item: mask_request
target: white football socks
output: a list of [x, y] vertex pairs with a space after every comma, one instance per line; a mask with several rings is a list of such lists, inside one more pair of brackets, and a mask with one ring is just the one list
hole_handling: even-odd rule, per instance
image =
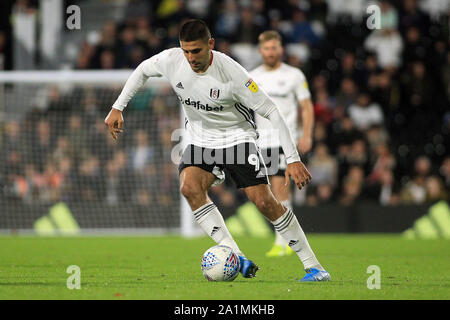
[[221, 245], [225, 245], [231, 247], [235, 253], [236, 253], [240, 256], [244, 256], [243, 254], [232, 237], [225, 224], [223, 217], [214, 203], [209, 202], [199, 208], [193, 212], [195, 219], [205, 233], [209, 235], [217, 244]]
[[293, 214], [292, 210], [288, 208], [284, 214], [279, 218], [272, 222], [276, 231], [286, 240], [288, 244], [297, 254], [303, 264], [305, 269], [314, 268], [320, 270], [324, 270], [315, 256], [298, 221], [296, 216]]
[[[275, 230], [275, 245], [283, 246], [283, 247], [287, 245], [288, 244], [285, 239], [281, 236], [279, 232]], [[291, 210], [292, 210], [292, 201], [290, 200], [283, 200], [285, 201], [281, 201], [281, 202], [284, 206], [285, 207]]]

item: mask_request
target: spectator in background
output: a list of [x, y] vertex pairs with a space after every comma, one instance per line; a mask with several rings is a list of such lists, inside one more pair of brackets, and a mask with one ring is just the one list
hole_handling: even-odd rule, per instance
[[94, 66], [93, 65], [93, 57], [95, 53], [95, 47], [87, 42], [88, 41], [83, 41], [81, 45], [79, 53], [75, 67], [75, 69], [81, 69], [79, 70], [89, 69]]
[[346, 110], [352, 104], [356, 101], [357, 95], [358, 93], [358, 89], [353, 79], [347, 77], [342, 79], [340, 83], [340, 88], [337, 93], [336, 96], [336, 102], [337, 106], [341, 106]]
[[136, 37], [138, 33], [131, 27], [126, 27], [120, 34], [120, 40], [118, 44], [117, 55], [117, 62], [119, 68], [130, 68], [132, 64], [131, 58], [133, 53], [140, 48], [142, 50], [137, 41]]
[[399, 21], [399, 27], [400, 31], [404, 34], [407, 29], [412, 26], [418, 27], [422, 32], [427, 32], [428, 28], [430, 22], [428, 17], [422, 10], [418, 8], [417, 4], [417, 0], [403, 0], [402, 5], [399, 16], [400, 16]]
[[382, 125], [384, 120], [383, 112], [379, 104], [372, 102], [369, 94], [365, 92], [361, 92], [358, 96], [355, 103], [349, 106], [348, 111], [350, 117], [358, 130], [365, 132], [370, 126], [377, 125]]
[[356, 68], [356, 57], [354, 52], [348, 51], [343, 54], [337, 71], [332, 73], [331, 78], [331, 86], [334, 88], [338, 88], [340, 83], [341, 79], [345, 78], [349, 78], [353, 80], [358, 83], [364, 83], [364, 75], [363, 71]]
[[150, 37], [152, 30], [149, 20], [144, 16], [140, 16], [135, 19], [135, 36], [136, 44], [141, 47], [141, 48], [145, 46], [147, 41], [148, 37]]
[[[134, 192], [133, 180], [134, 176], [127, 168], [127, 157], [124, 151], [119, 151], [115, 153], [113, 158], [107, 161], [105, 174], [104, 185], [98, 187], [103, 187], [105, 194], [105, 200], [108, 205], [115, 205], [124, 202], [129, 202]], [[98, 179], [97, 183], [101, 183], [104, 182]]]
[[308, 167], [311, 174], [315, 178], [311, 182], [311, 186], [316, 186], [322, 184], [327, 184], [331, 186], [335, 186], [337, 182], [337, 171], [338, 169], [336, 159], [329, 154], [327, 146], [323, 143], [318, 143], [315, 147], [312, 157], [308, 160]]
[[369, 83], [369, 94], [373, 97], [376, 102], [380, 104], [387, 119], [386, 120], [394, 118], [394, 114], [398, 111], [400, 100], [400, 90], [398, 82], [394, 80], [389, 72], [384, 71], [374, 75]]
[[316, 121], [316, 122], [313, 129], [313, 136], [314, 144], [316, 144], [321, 143], [321, 142], [326, 144], [328, 140], [327, 129], [324, 123], [320, 121]]
[[70, 111], [71, 105], [65, 101], [65, 100], [61, 93], [61, 92], [57, 85], [53, 85], [48, 88], [48, 98], [49, 100], [47, 104], [48, 105], [47, 109], [48, 113], [50, 113], [59, 112], [66, 113]]
[[402, 61], [401, 56], [403, 49], [403, 41], [399, 33], [394, 29], [383, 29], [379, 30], [375, 30], [367, 37], [365, 41], [364, 46], [368, 51], [374, 52], [377, 58], [377, 64], [383, 69], [388, 71], [393, 72], [398, 69], [401, 65]]
[[389, 135], [385, 128], [382, 126], [376, 126], [376, 125], [368, 128], [366, 132], [366, 139], [369, 145], [369, 149], [372, 154], [377, 152], [379, 146], [383, 146], [389, 149], [388, 145], [389, 141]]
[[73, 154], [74, 150], [70, 145], [68, 138], [65, 136], [58, 136], [56, 140], [56, 144], [55, 148], [52, 153], [50, 158], [54, 163], [58, 163], [60, 161], [65, 158], [73, 158], [77, 155]]
[[414, 61], [426, 58], [428, 47], [424, 42], [423, 38], [421, 35], [419, 28], [412, 26], [406, 30], [405, 45], [405, 49], [403, 53], [403, 61], [405, 62]]
[[15, 150], [11, 150], [7, 155], [4, 160], [2, 168], [3, 170], [2, 174], [6, 191], [9, 194], [14, 197], [21, 197], [27, 191], [23, 189], [26, 187], [23, 182], [22, 174], [23, 170], [24, 160], [23, 156], [19, 152]]
[[255, 23], [261, 27], [261, 28], [266, 29], [268, 25], [268, 22], [266, 8], [266, 1], [262, 0], [251, 0], [251, 4], [250, 7], [251, 9], [254, 13], [254, 19]]
[[114, 69], [116, 64], [116, 58], [114, 52], [110, 50], [105, 50], [101, 53], [100, 58], [100, 69], [106, 69], [104, 70]]
[[79, 165], [73, 182], [75, 191], [73, 195], [76, 201], [81, 201], [90, 202], [101, 201], [104, 199], [105, 187], [104, 179], [99, 163], [98, 159], [94, 156], [90, 156], [82, 161]]
[[[327, 76], [326, 78], [323, 74], [319, 74], [315, 76], [314, 76], [311, 82], [311, 90], [314, 94], [315, 93], [322, 90], [329, 92], [328, 83]], [[334, 92], [331, 92], [329, 93], [334, 95]]]
[[33, 141], [31, 146], [32, 152], [31, 156], [34, 164], [37, 170], [43, 172], [45, 164], [48, 158], [51, 155], [51, 151], [53, 147], [53, 142], [51, 138], [51, 130], [49, 121], [42, 119], [37, 122], [36, 128], [36, 134]]
[[145, 46], [147, 49], [145, 54], [145, 58], [146, 58], [150, 57], [164, 50], [161, 38], [155, 33], [154, 32], [150, 32], [149, 36], [147, 37], [146, 46]]
[[2, 138], [3, 142], [2, 147], [2, 151], [0, 155], [0, 160], [5, 161], [3, 157], [13, 150], [18, 150], [21, 148], [26, 149], [25, 142], [23, 138], [21, 133], [21, 129], [20, 125], [18, 121], [10, 121], [5, 123], [5, 128], [4, 133]]
[[430, 112], [429, 108], [427, 108], [430, 104], [433, 93], [432, 82], [428, 76], [426, 72], [426, 67], [422, 61], [414, 61], [410, 66], [409, 70], [405, 71], [402, 75], [402, 79], [404, 91], [403, 96], [405, 103], [408, 107], [407, 113], [412, 114], [416, 114], [422, 111]]
[[381, 205], [385, 206], [392, 205], [397, 205], [401, 203], [401, 199], [398, 193], [398, 186], [396, 185], [392, 171], [385, 170], [380, 173], [378, 196], [378, 200]]
[[427, 193], [426, 189], [425, 180], [423, 176], [418, 175], [406, 183], [403, 187], [401, 193], [402, 198], [402, 202], [406, 204], [421, 204], [425, 203]]
[[34, 202], [39, 202], [39, 186], [40, 180], [41, 175], [37, 172], [32, 164], [25, 164], [24, 173], [23, 177], [19, 178], [16, 183], [22, 184], [22, 188], [16, 188], [16, 190], [20, 190], [20, 196], [26, 204], [27, 203], [31, 204]]
[[373, 166], [372, 165], [372, 170], [368, 177], [368, 181], [371, 183], [379, 183], [381, 179], [383, 174], [387, 171], [392, 172], [396, 165], [396, 160], [390, 151], [386, 144], [379, 144], [376, 148], [376, 159]]
[[446, 187], [448, 192], [450, 192], [450, 157], [447, 156], [443, 161], [441, 165], [440, 164], [439, 172], [444, 181], [445, 187]]
[[210, 8], [212, 1], [213, 0], [189, 0], [191, 1], [186, 1], [186, 10], [192, 18], [201, 19], [206, 19], [209, 13]]
[[339, 204], [346, 206], [352, 205], [360, 199], [363, 187], [364, 177], [364, 172], [362, 168], [358, 166], [352, 166], [349, 170], [343, 181], [342, 194], [339, 200]]
[[396, 9], [394, 8], [389, 0], [382, 0], [380, 3], [381, 14], [380, 17], [380, 28], [383, 29], [397, 29], [398, 27], [398, 13]]
[[86, 158], [88, 156], [87, 147], [87, 134], [83, 127], [83, 122], [81, 116], [77, 114], [72, 114], [68, 120], [68, 126], [64, 134], [67, 138], [69, 143], [71, 153], [75, 158], [77, 160]]
[[312, 0], [310, 3], [310, 7], [308, 13], [308, 15], [311, 21], [319, 21], [322, 25], [326, 26], [326, 20], [328, 12], [328, 4], [327, 4], [326, 0]]
[[362, 0], [327, 0], [328, 6], [329, 8], [327, 20], [333, 24], [338, 23], [342, 23], [346, 22], [349, 24], [353, 23], [356, 24], [360, 23], [363, 17], [365, 10], [366, 1]]
[[58, 171], [56, 166], [51, 162], [53, 161], [48, 161], [45, 166], [44, 171], [42, 175], [43, 179], [43, 184], [39, 192], [41, 201], [47, 203], [55, 203], [61, 200], [61, 188], [63, 181], [63, 177], [59, 171]]
[[366, 83], [369, 88], [374, 86], [373, 81], [374, 83], [374, 78], [378, 73], [382, 71], [382, 69], [378, 66], [377, 61], [376, 55], [372, 53], [368, 52], [366, 55], [364, 62], [364, 66], [362, 71], [363, 83]]
[[6, 61], [8, 57], [7, 57], [6, 53], [7, 49], [7, 44], [6, 33], [0, 30], [0, 70], [3, 70], [7, 69], [5, 68], [7, 63]]
[[173, 205], [175, 202], [176, 197], [178, 197], [178, 193], [173, 193], [172, 190], [177, 190], [179, 183], [178, 177], [178, 173], [174, 169], [174, 165], [170, 162], [164, 162], [162, 165], [162, 170], [159, 172], [160, 176], [158, 188], [159, 194], [158, 201], [164, 206], [168, 207], [169, 210], [173, 210]]
[[346, 154], [350, 151], [350, 148], [354, 141], [359, 139], [363, 139], [364, 135], [360, 131], [356, 129], [352, 120], [350, 117], [346, 116], [339, 122], [335, 122], [332, 126], [331, 143], [330, 145], [334, 148], [332, 153], [337, 153], [339, 158], [344, 158]]
[[145, 55], [145, 51], [143, 47], [141, 46], [137, 46], [131, 51], [129, 59], [129, 68], [131, 68], [133, 69], [139, 66], [140, 63], [146, 59]]
[[368, 153], [366, 142], [362, 139], [357, 139], [351, 144], [349, 152], [345, 156], [343, 165], [341, 167], [342, 172], [344, 173], [348, 172], [347, 168], [349, 168], [357, 166], [363, 170], [364, 175], [368, 173], [370, 163]]
[[333, 120], [333, 114], [332, 112], [334, 108], [334, 101], [329, 95], [326, 89], [320, 89], [316, 92], [314, 102], [314, 114], [316, 121], [322, 122], [328, 126]]
[[172, 22], [167, 28], [167, 34], [163, 41], [163, 47], [166, 48], [178, 47], [179, 45], [179, 40], [178, 36], [179, 28], [178, 22]]
[[430, 159], [426, 156], [419, 156], [415, 161], [414, 168], [415, 166], [415, 174], [422, 177], [426, 178], [427, 177], [431, 174], [431, 163]]
[[215, 44], [216, 50], [225, 54], [232, 58], [233, 60], [237, 60], [237, 59], [233, 54], [231, 51], [231, 44], [228, 40], [224, 39], [219, 39], [221, 40], [217, 40]]
[[148, 2], [144, 0], [128, 0], [125, 13], [125, 17], [133, 21], [143, 16], [151, 16], [152, 12], [152, 5]]
[[431, 170], [431, 162], [429, 158], [425, 156], [420, 156], [415, 160], [414, 167], [414, 172], [413, 179], [407, 182], [402, 189], [402, 199], [404, 203], [423, 204], [426, 200], [427, 193], [426, 184], [426, 179], [430, 176]]
[[232, 42], [241, 43], [256, 44], [259, 34], [264, 30], [264, 26], [259, 25], [255, 18], [254, 12], [249, 7], [245, 7], [241, 9], [240, 16], [240, 22], [235, 32], [231, 37]]
[[238, 6], [235, 0], [226, 0], [222, 2], [222, 7], [219, 14], [215, 27], [216, 33], [218, 37], [231, 38], [232, 35], [236, 33], [240, 22], [240, 15]]
[[130, 153], [130, 160], [132, 169], [138, 174], [142, 173], [149, 163], [153, 163], [155, 155], [155, 151], [153, 147], [149, 144], [147, 132], [141, 129], [135, 133], [135, 142], [133, 147]]
[[89, 64], [91, 68], [96, 69], [101, 69], [101, 57], [103, 52], [107, 50], [113, 53], [117, 51], [117, 28], [115, 23], [111, 21], [106, 23], [103, 28], [100, 34], [100, 38], [99, 43], [96, 44], [95, 49], [91, 50], [88, 44], [83, 45], [81, 52], [91, 59]]
[[320, 41], [320, 38], [313, 29], [311, 24], [308, 20], [305, 12], [297, 8], [296, 8], [292, 14], [292, 29], [289, 38], [289, 42], [296, 43], [304, 43], [311, 47], [317, 46]]
[[442, 200], [448, 200], [448, 197], [444, 186], [442, 181], [439, 176], [434, 175], [427, 178], [425, 184], [426, 182], [426, 188], [427, 192], [425, 202], [430, 203], [436, 202]]
[[450, 9], [450, 4], [448, 0], [423, 0], [416, 4], [418, 4], [423, 12], [428, 14], [433, 22], [439, 22], [441, 18], [445, 18], [446, 13], [447, 15]]
[[185, 18], [190, 16], [186, 9], [186, 1], [182, 0], [175, 0], [173, 1], [160, 1], [156, 10], [156, 16], [153, 17], [166, 27], [175, 24], [179, 23]]
[[69, 200], [71, 195], [73, 192], [72, 180], [73, 178], [73, 161], [70, 157], [65, 157], [58, 160], [57, 165], [57, 170], [59, 171], [62, 180], [60, 188], [60, 199], [61, 201], [65, 201]]

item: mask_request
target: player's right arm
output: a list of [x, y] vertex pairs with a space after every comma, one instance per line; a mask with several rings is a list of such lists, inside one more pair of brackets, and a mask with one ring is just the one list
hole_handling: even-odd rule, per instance
[[129, 102], [140, 88], [142, 87], [149, 77], [160, 77], [164, 74], [165, 68], [164, 68], [167, 57], [171, 54], [171, 49], [162, 52], [144, 61], [135, 69], [127, 80], [119, 96], [113, 105], [111, 110], [105, 119], [105, 122], [114, 140], [116, 140], [119, 133], [123, 132], [123, 125], [124, 121], [122, 112]]

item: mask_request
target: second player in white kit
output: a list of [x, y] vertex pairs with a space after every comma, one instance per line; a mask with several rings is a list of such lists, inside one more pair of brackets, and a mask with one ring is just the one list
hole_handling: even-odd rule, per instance
[[[312, 131], [314, 120], [314, 112], [307, 80], [300, 69], [290, 66], [282, 62], [283, 50], [281, 42], [281, 36], [275, 31], [265, 31], [259, 37], [259, 51], [263, 59], [263, 64], [250, 72], [251, 76], [266, 93], [274, 100], [286, 122], [292, 137], [297, 141], [300, 152], [305, 153], [311, 150], [312, 142]], [[284, 205], [292, 210], [291, 192], [284, 184], [284, 176], [287, 163], [278, 130], [265, 118], [255, 114], [255, 118], [259, 134], [258, 146], [262, 149], [262, 153], [265, 157], [269, 172], [272, 191], [277, 199], [281, 201]], [[293, 252], [281, 235], [275, 230], [275, 243], [271, 249], [266, 255], [270, 257], [281, 256]], [[298, 130], [302, 126], [302, 135], [298, 137]]]

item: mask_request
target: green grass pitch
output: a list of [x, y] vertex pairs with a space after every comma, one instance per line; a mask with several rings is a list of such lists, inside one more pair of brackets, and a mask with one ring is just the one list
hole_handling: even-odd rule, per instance
[[[301, 264], [295, 255], [279, 258], [266, 258], [264, 254], [271, 244], [272, 238], [236, 238], [241, 249], [260, 266], [257, 278], [245, 279], [240, 276], [233, 282], [213, 283], [205, 280], [200, 269], [200, 260], [203, 252], [214, 243], [206, 237], [185, 240], [177, 236], [131, 237], [92, 237], [50, 238], [7, 236], [0, 237], [0, 299], [161, 299], [166, 300], [185, 299], [220, 300], [255, 299], [282, 300], [297, 299], [450, 299], [450, 240], [406, 240], [397, 235], [341, 235], [309, 234], [308, 239], [318, 258], [333, 277], [330, 283], [297, 283], [298, 279], [304, 275]], [[81, 271], [81, 289], [67, 290], [66, 282], [69, 275], [65, 272], [69, 265], [78, 265]], [[381, 268], [380, 280], [381, 288], [369, 290], [366, 282], [370, 274], [366, 272], [369, 265], [377, 265]]]

